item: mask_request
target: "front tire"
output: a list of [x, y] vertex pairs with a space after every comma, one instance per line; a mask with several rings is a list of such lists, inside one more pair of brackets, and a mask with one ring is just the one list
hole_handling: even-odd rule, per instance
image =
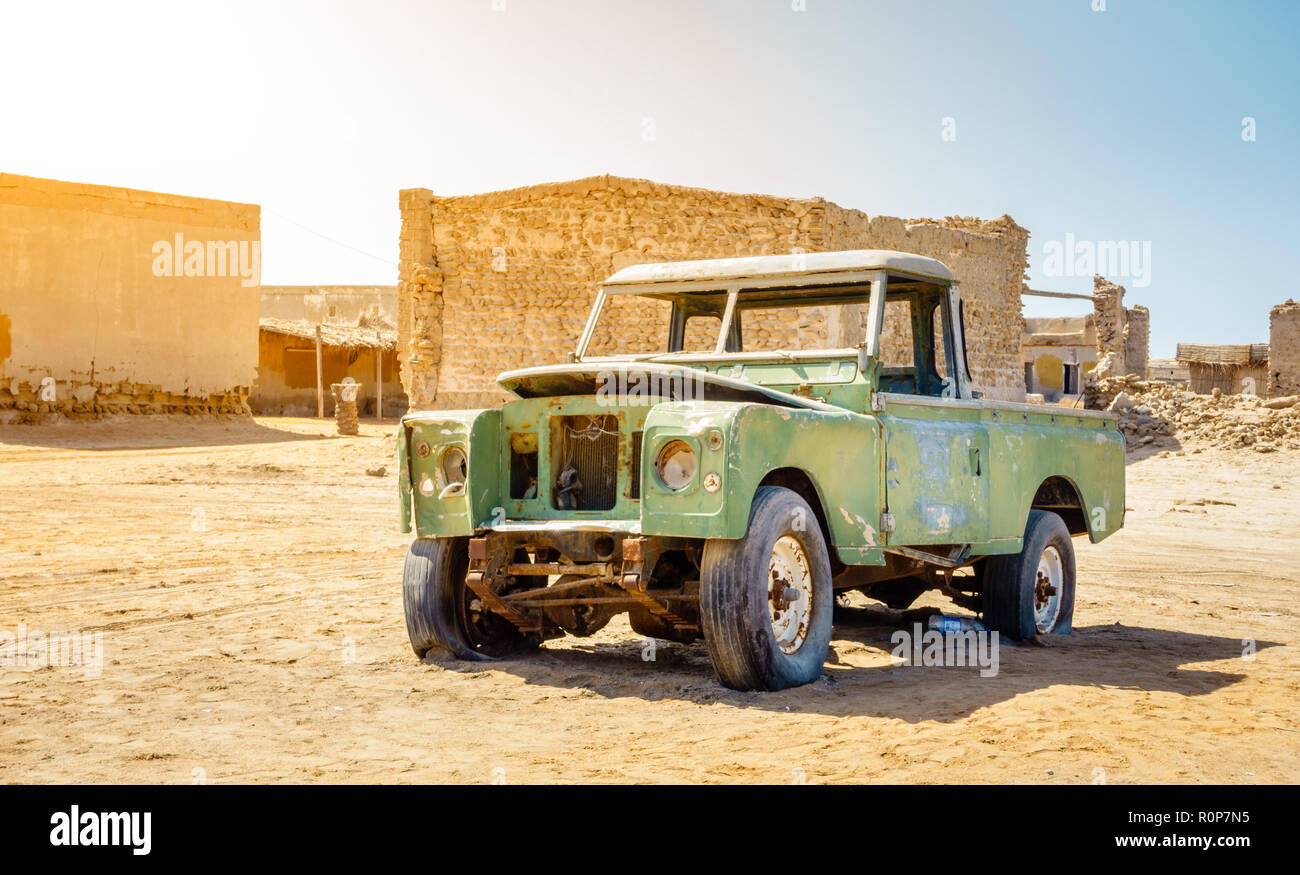
[[1041, 634], [1070, 634], [1075, 597], [1076, 570], [1072, 539], [1061, 516], [1048, 511], [1030, 510], [1020, 554], [989, 557], [984, 576], [983, 607], [984, 622], [990, 628], [1015, 640], [1025, 640]]
[[464, 584], [468, 568], [468, 538], [435, 538], [417, 540], [412, 543], [405, 561], [403, 579], [403, 601], [408, 634], [413, 651], [421, 660], [432, 650], [443, 650], [462, 660], [485, 661], [508, 655], [536, 643], [503, 617], [483, 609], [477, 610], [477, 596]]
[[715, 670], [722, 684], [736, 690], [777, 690], [809, 683], [820, 677], [829, 647], [832, 623], [833, 598], [828, 550], [815, 514], [804, 500], [794, 491], [777, 487], [761, 487], [755, 496], [745, 537], [736, 540], [714, 539], [706, 542], [701, 564], [700, 605], [701, 626]]

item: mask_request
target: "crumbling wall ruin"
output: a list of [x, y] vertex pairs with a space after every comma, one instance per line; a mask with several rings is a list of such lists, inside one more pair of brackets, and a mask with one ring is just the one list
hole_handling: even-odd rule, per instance
[[443, 302], [442, 291], [442, 275], [433, 245], [432, 193], [426, 189], [403, 190], [398, 200], [402, 219], [399, 247], [398, 318], [398, 351], [401, 380], [413, 407], [419, 407], [421, 398], [426, 404], [437, 397], [439, 366], [441, 362]]
[[1123, 300], [1126, 291], [1124, 287], [1095, 274], [1093, 296], [1098, 362], [1106, 362], [1101, 376], [1135, 374], [1144, 379], [1148, 368], [1150, 319], [1149, 310], [1143, 306], [1125, 308]]
[[1125, 374], [1135, 374], [1144, 379], [1146, 378], [1149, 355], [1149, 330], [1150, 318], [1148, 308], [1139, 305], [1125, 310], [1124, 330]]
[[[504, 369], [559, 362], [575, 348], [600, 282], [623, 266], [648, 262], [867, 248], [894, 249], [921, 253], [945, 261], [959, 277], [965, 297], [969, 356], [976, 387], [995, 398], [1024, 399], [1019, 343], [1023, 327], [1020, 306], [1028, 233], [1008, 217], [991, 221], [960, 218], [909, 221], [848, 210], [823, 200], [736, 194], [608, 176], [478, 195], [437, 197], [427, 189], [404, 190], [400, 195], [399, 340], [402, 379], [413, 407], [465, 407], [496, 404], [504, 397], [493, 380]], [[789, 325], [786, 330], [830, 332], [830, 325]]]
[[1272, 307], [1270, 314], [1270, 329], [1268, 363], [1268, 394], [1273, 397], [1300, 394], [1300, 302], [1288, 299], [1285, 303]]
[[1123, 306], [1124, 288], [1107, 280], [1099, 275], [1095, 275], [1093, 295], [1094, 309], [1094, 322], [1097, 340], [1098, 362], [1111, 355], [1109, 374], [1127, 374], [1126, 363], [1125, 310]]

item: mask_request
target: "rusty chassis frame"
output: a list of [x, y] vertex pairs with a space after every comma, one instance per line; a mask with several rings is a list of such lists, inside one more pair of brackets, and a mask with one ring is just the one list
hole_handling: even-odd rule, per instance
[[[699, 624], [671, 603], [692, 603], [699, 598], [679, 590], [664, 590], [650, 587], [652, 573], [665, 550], [683, 550], [698, 564], [700, 546], [694, 538], [646, 537], [610, 532], [553, 533], [534, 531], [496, 532], [469, 539], [466, 586], [482, 600], [484, 606], [513, 623], [520, 631], [550, 637], [543, 611], [532, 613], [528, 610], [563, 605], [638, 605], [678, 632], [700, 634]], [[507, 579], [534, 576], [544, 578], [540, 586], [502, 595], [495, 590], [497, 584]], [[582, 557], [577, 561], [516, 561], [520, 549], [535, 557], [542, 551], [558, 553], [563, 557]], [[555, 596], [594, 587], [603, 595], [561, 598]], [[547, 579], [552, 576], [576, 576], [581, 578], [552, 584]]]

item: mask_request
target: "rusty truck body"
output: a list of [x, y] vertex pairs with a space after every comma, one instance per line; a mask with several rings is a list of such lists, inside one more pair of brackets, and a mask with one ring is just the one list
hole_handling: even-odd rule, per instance
[[493, 410], [416, 410], [404, 416], [398, 435], [402, 528], [417, 535], [405, 562], [404, 601], [410, 642], [418, 656], [436, 648], [463, 659], [493, 659], [559, 635], [592, 635], [622, 611], [644, 636], [687, 642], [703, 638], [721, 682], [737, 689], [779, 689], [819, 678], [828, 651], [835, 593], [855, 588], [896, 608], [937, 587], [1011, 639], [1070, 632], [1075, 594], [1074, 536], [1098, 542], [1118, 530], [1124, 519], [1123, 438], [1109, 413], [983, 399], [970, 382], [960, 285], [942, 262], [909, 253], [865, 250], [641, 265], [619, 270], [600, 287], [587, 324], [568, 362], [503, 373], [498, 381], [512, 398]]

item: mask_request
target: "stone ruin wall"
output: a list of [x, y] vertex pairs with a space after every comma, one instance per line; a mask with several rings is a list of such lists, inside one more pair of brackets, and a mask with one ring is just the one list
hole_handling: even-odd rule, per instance
[[[399, 277], [399, 345], [406, 353], [401, 372], [414, 406], [468, 407], [497, 404], [506, 396], [494, 385], [497, 373], [514, 368], [561, 362], [576, 346], [600, 282], [619, 269], [643, 262], [750, 255], [819, 248], [810, 231], [821, 224], [810, 215], [818, 204], [678, 188], [641, 181], [600, 178], [466, 197], [436, 198], [424, 190], [402, 192], [402, 253]], [[627, 322], [628, 343], [644, 345], [660, 327], [647, 318]]]
[[1269, 355], [1268, 372], [1268, 392], [1270, 396], [1282, 396], [1300, 394], [1300, 302], [1289, 300], [1272, 308], [1270, 315]]
[[1150, 317], [1148, 308], [1139, 305], [1125, 310], [1124, 330], [1125, 374], [1135, 374], [1146, 379], [1149, 356], [1149, 335]]
[[1125, 335], [1126, 314], [1123, 305], [1124, 287], [1107, 280], [1099, 275], [1095, 275], [1093, 295], [1094, 309], [1094, 325], [1096, 332], [1098, 361], [1109, 354], [1113, 355], [1112, 374], [1127, 375], [1126, 364], [1127, 345]]
[[[425, 189], [404, 190], [400, 197], [399, 341], [403, 380], [413, 407], [468, 407], [498, 404], [505, 396], [494, 383], [496, 374], [513, 368], [561, 362], [575, 348], [600, 282], [624, 266], [646, 262], [883, 247], [916, 252], [943, 260], [958, 274], [965, 294], [971, 368], [977, 387], [996, 398], [1024, 399], [1019, 344], [1023, 327], [1019, 296], [1025, 268], [1027, 233], [1007, 217], [990, 222], [968, 219], [906, 221], [843, 209], [827, 201], [735, 194], [613, 177], [592, 178], [473, 196], [437, 197]], [[810, 335], [825, 338], [835, 330], [814, 313], [795, 321], [774, 318], [747, 323], [747, 335], [776, 346], [783, 336], [807, 344]], [[660, 313], [646, 312], [628, 319], [630, 342], [647, 344], [662, 330]]]
[[1093, 296], [1097, 354], [1099, 361], [1108, 354], [1114, 355], [1109, 371], [1110, 375], [1126, 375], [1135, 374], [1145, 379], [1147, 375], [1149, 356], [1150, 312], [1145, 306], [1124, 307], [1125, 288], [1095, 274]]

